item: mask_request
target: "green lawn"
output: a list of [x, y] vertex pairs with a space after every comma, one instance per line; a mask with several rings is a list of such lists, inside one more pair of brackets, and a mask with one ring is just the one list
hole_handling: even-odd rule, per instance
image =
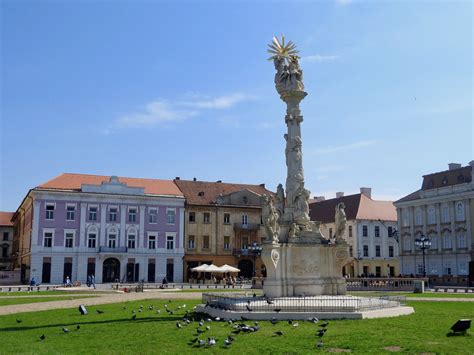
[[10, 292], [0, 292], [0, 297], [5, 296], [27, 296], [48, 295], [46, 296], [55, 295], [92, 295], [110, 293], [114, 293], [116, 292], [106, 291], [87, 291], [89, 290], [79, 291], [76, 290], [72, 291], [63, 291], [51, 290], [49, 291], [32, 291]]
[[58, 297], [54, 295], [50, 297], [26, 297], [4, 298], [0, 298], [0, 306], [4, 306], [22, 304], [36, 303], [40, 302], [63, 301], [72, 300], [80, 298], [93, 298], [98, 296], [86, 295], [73, 295], [62, 297]]
[[474, 298], [474, 293], [441, 293], [427, 292], [423, 293], [403, 292], [389, 291], [391, 292], [369, 291], [352, 291], [348, 293], [351, 295], [366, 297], [392, 296], [405, 296], [408, 298]]
[[[467, 336], [446, 337], [451, 325], [459, 318], [474, 318], [474, 305], [462, 303], [424, 302], [413, 302], [409, 305], [415, 307], [416, 313], [412, 315], [386, 319], [330, 321], [324, 340], [323, 350], [315, 349], [317, 325], [307, 322], [300, 322], [300, 327], [294, 328], [284, 321], [274, 325], [268, 322], [260, 322], [261, 329], [256, 333], [235, 335], [236, 340], [228, 349], [224, 349], [223, 340], [230, 334], [231, 326], [224, 322], [206, 323], [212, 328], [201, 337], [213, 336], [217, 338], [218, 344], [212, 348], [195, 348], [187, 343], [196, 336], [197, 323], [193, 323], [180, 329], [176, 328], [176, 322], [199, 301], [174, 301], [170, 303], [156, 300], [150, 300], [88, 307], [89, 315], [81, 316], [77, 309], [67, 309], [0, 316], [1, 353], [99, 353], [103, 354], [120, 353], [167, 353], [174, 354], [204, 352], [222, 352], [246, 354], [279, 353], [292, 354], [311, 353], [323, 351], [337, 351], [348, 349], [356, 353], [389, 353], [388, 349], [412, 353], [472, 354], [474, 347], [474, 331], [470, 330]], [[164, 312], [165, 302], [172, 310], [185, 303], [187, 307], [169, 315]], [[132, 309], [137, 310], [137, 320], [131, 320]], [[273, 336], [274, 331], [282, 331], [284, 335], [279, 337]], [[138, 312], [140, 304], [144, 305], [144, 312]], [[62, 331], [63, 326], [71, 330], [67, 334]], [[43, 334], [47, 337], [42, 343], [39, 338]], [[150, 304], [154, 305], [154, 310], [147, 309]], [[105, 312], [97, 315], [97, 308]], [[161, 309], [161, 313], [157, 315], [155, 309]], [[80, 329], [76, 331], [76, 325], [80, 325]], [[16, 318], [23, 322], [17, 324]]]

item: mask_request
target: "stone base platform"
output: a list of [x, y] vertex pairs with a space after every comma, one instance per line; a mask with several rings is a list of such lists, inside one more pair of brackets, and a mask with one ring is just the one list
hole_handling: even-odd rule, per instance
[[203, 294], [203, 303], [196, 308], [197, 312], [205, 313], [213, 317], [219, 317], [223, 319], [278, 320], [307, 320], [315, 317], [319, 319], [359, 319], [393, 317], [414, 313], [414, 308], [402, 305], [399, 300], [395, 300], [383, 298], [369, 298], [350, 296], [325, 296], [303, 297], [287, 297], [268, 299], [263, 297], [233, 296], [222, 294]]

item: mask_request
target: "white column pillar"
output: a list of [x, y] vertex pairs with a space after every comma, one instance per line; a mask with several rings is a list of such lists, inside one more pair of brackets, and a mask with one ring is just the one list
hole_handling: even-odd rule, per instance
[[[452, 202], [448, 204], [449, 212], [450, 224], [452, 243], [452, 252], [455, 253], [457, 249], [457, 242], [455, 218], [455, 201], [452, 201]], [[456, 266], [456, 271], [457, 269], [457, 264]]]
[[80, 220], [79, 239], [79, 247], [86, 247], [85, 225], [87, 210], [87, 204], [81, 201], [80, 206]]
[[117, 243], [117, 246], [127, 246], [126, 235], [126, 218], [127, 206], [125, 205], [120, 205], [120, 224], [119, 239]]
[[31, 246], [38, 246], [39, 229], [40, 209], [41, 205], [39, 201], [35, 199], [34, 201], [33, 208], [33, 218], [32, 229]]
[[466, 223], [466, 230], [467, 228], [466, 235], [466, 240], [467, 246], [469, 251], [474, 249], [474, 234], [472, 228], [473, 228], [472, 224], [470, 207], [469, 200], [468, 201], [467, 199], [462, 201], [464, 206], [464, 215]]
[[[107, 209], [107, 205], [105, 204], [101, 204], [100, 223], [100, 234], [97, 243], [98, 243], [98, 247], [102, 246], [106, 246], [106, 225]], [[102, 268], [102, 263], [101, 266]]]
[[[137, 245], [137, 248], [143, 247], [145, 248], [146, 247], [146, 243], [144, 235], [145, 225], [145, 220], [146, 206], [140, 206], [139, 209], [139, 235], [137, 236], [138, 240], [136, 241]], [[140, 275], [142, 273], [141, 269], [140, 271]]]
[[441, 223], [440, 204], [438, 203], [433, 207], [435, 208], [436, 228], [439, 238], [438, 248], [438, 252], [442, 253], [442, 248], [443, 240], [441, 230]]

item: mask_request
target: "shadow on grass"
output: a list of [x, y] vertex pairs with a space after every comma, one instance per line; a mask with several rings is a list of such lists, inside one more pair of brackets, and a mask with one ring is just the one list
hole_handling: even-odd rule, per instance
[[14, 327], [0, 328], [0, 331], [11, 332], [39, 329], [47, 328], [64, 327], [71, 326], [69, 327], [74, 327], [77, 325], [106, 324], [119, 323], [123, 323], [127, 322], [132, 323], [157, 322], [168, 321], [176, 321], [181, 320], [184, 317], [174, 316], [165, 318], [161, 317], [157, 318], [149, 317], [145, 317], [141, 318], [137, 317], [134, 321], [131, 317], [127, 318], [109, 320], [95, 321], [84, 322], [84, 321], [77, 322], [63, 323], [48, 324], [48, 325]]

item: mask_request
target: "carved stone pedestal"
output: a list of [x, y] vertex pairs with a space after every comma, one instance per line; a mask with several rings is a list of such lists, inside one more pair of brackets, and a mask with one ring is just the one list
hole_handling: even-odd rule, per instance
[[269, 243], [263, 245], [262, 259], [267, 269], [267, 276], [264, 283], [263, 290], [268, 297], [290, 297], [328, 295], [346, 295], [346, 284], [345, 279], [341, 277], [342, 267], [350, 260], [347, 243], [335, 244], [305, 243], [297, 241], [289, 243]]

